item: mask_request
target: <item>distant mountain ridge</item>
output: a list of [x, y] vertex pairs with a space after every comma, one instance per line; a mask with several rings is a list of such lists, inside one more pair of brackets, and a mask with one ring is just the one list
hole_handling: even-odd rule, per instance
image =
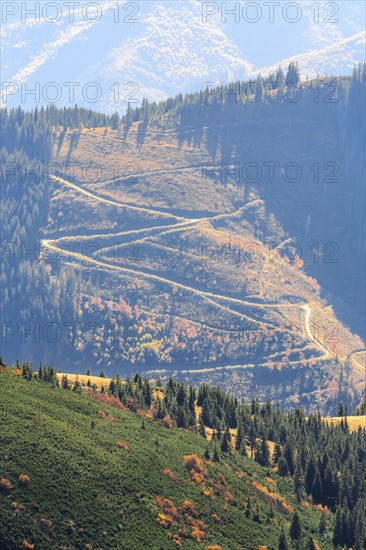
[[[358, 2], [343, 2], [339, 4], [337, 18], [328, 16], [323, 5], [319, 14], [313, 13], [312, 2], [301, 2], [301, 17], [294, 24], [287, 20], [293, 14], [279, 10], [273, 22], [269, 23], [269, 15], [263, 5], [259, 21], [254, 25], [244, 19], [245, 3], [234, 2], [226, 6], [228, 10], [238, 7], [239, 13], [225, 16], [221, 3], [213, 4], [213, 13], [198, 0], [166, 2], [127, 2], [120, 1], [101, 3], [100, 14], [77, 7], [72, 15], [65, 7], [58, 13], [40, 11], [38, 18], [23, 14], [22, 8], [12, 16], [7, 14], [2, 27], [3, 82], [14, 83], [15, 87], [8, 86], [8, 95], [3, 94], [2, 101], [11, 107], [21, 104], [25, 107], [48, 104], [54, 100], [58, 106], [80, 105], [110, 112], [124, 112], [129, 101], [140, 106], [143, 96], [156, 101], [181, 92], [190, 92], [203, 87], [205, 82], [226, 82], [245, 79], [260, 73], [266, 74], [269, 69], [282, 64], [285, 68], [291, 60], [297, 61], [304, 77], [314, 78], [319, 74], [351, 74], [353, 66], [364, 59], [365, 34], [362, 24], [364, 6]], [[44, 18], [51, 20], [58, 15], [59, 21], [52, 23]], [[100, 87], [96, 91], [90, 83], [95, 83]], [[116, 99], [116, 86], [119, 82], [119, 93]], [[254, 17], [249, 11], [245, 19]], [[36, 90], [37, 96], [27, 92]], [[272, 45], [264, 49], [263, 43]], [[48, 86], [52, 81], [57, 87]]]

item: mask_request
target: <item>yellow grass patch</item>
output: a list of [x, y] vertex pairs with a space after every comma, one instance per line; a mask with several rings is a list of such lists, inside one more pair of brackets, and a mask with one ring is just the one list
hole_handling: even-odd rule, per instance
[[[347, 421], [350, 431], [357, 431], [359, 427], [366, 429], [366, 417], [365, 415], [363, 416], [347, 416]], [[332, 418], [326, 418], [325, 421], [330, 423], [333, 424], [338, 424], [342, 421], [340, 417], [334, 417]]]
[[91, 376], [80, 374], [57, 373], [57, 378], [61, 383], [63, 375], [67, 377], [69, 384], [74, 384], [77, 378], [81, 386], [87, 386], [88, 379], [92, 387], [95, 384], [97, 388], [101, 388], [103, 386], [106, 388], [108, 388], [112, 378], [106, 378], [95, 376]]

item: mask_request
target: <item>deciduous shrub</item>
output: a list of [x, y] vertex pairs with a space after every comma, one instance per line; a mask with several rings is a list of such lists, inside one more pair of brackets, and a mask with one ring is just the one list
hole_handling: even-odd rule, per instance
[[161, 419], [156, 422], [161, 426], [168, 428], [172, 428], [174, 427], [174, 423], [170, 416], [168, 415]]
[[181, 517], [177, 509], [174, 504], [170, 499], [159, 496], [155, 497], [155, 501], [157, 505], [166, 517], [166, 518], [171, 520], [172, 521], [178, 521], [182, 518]]
[[99, 410], [98, 412], [98, 416], [103, 419], [108, 421], [115, 422], [118, 420], [113, 416], [106, 413], [102, 410]]
[[169, 469], [165, 469], [164, 468], [163, 473], [167, 476], [177, 485], [181, 485], [182, 483], [181, 481], [176, 474]]
[[207, 473], [202, 459], [195, 454], [191, 454], [193, 455], [188, 455], [184, 457], [184, 463], [186, 467], [190, 472], [193, 470], [199, 473], [203, 474]]
[[256, 491], [259, 497], [266, 503], [270, 504], [280, 512], [288, 514], [293, 512], [292, 506], [288, 504], [284, 498], [276, 492], [268, 490], [268, 488], [253, 480], [252, 485]]
[[0, 481], [0, 492], [4, 493], [2, 494], [7, 494], [14, 488], [10, 481], [6, 478], [1, 478]]
[[183, 514], [188, 514], [193, 517], [196, 518], [198, 518], [199, 514], [196, 509], [194, 505], [190, 500], [186, 499], [183, 503], [181, 507]]
[[30, 477], [26, 474], [21, 474], [19, 477], [19, 482], [24, 486], [28, 486], [31, 480]]
[[124, 449], [124, 450], [128, 451], [129, 449], [128, 445], [124, 442], [119, 440], [117, 442], [117, 446]]
[[15, 512], [19, 514], [23, 512], [25, 510], [25, 506], [16, 502], [17, 501], [13, 501], [11, 504], [11, 505]]
[[187, 516], [187, 520], [190, 524], [191, 522], [192, 529], [192, 533], [191, 535], [193, 539], [197, 542], [202, 542], [206, 535], [208, 531], [208, 527], [203, 521], [192, 518], [189, 516]]
[[35, 545], [27, 541], [27, 539], [23, 539], [22, 544], [22, 548], [29, 550], [33, 550], [35, 549]]

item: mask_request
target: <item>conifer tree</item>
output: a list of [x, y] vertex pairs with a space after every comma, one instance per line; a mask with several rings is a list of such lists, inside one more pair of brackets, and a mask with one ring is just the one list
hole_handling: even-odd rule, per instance
[[285, 85], [288, 86], [295, 86], [299, 83], [300, 79], [300, 75], [298, 67], [298, 64], [294, 62], [290, 62], [287, 72], [285, 80]]
[[281, 529], [281, 533], [279, 539], [278, 550], [289, 550], [289, 549], [285, 533], [283, 527]]
[[220, 456], [216, 443], [214, 449], [213, 459], [215, 462], [220, 463]]
[[300, 539], [302, 535], [302, 533], [299, 515], [297, 510], [296, 509], [293, 515], [291, 524], [290, 529], [290, 535], [292, 540], [296, 540], [296, 541]]
[[308, 462], [306, 471], [305, 480], [305, 486], [307, 494], [311, 494], [315, 477], [316, 472], [313, 455], [311, 455]]
[[261, 523], [261, 519], [260, 512], [258, 504], [257, 503], [254, 511], [253, 514], [253, 521], [258, 522], [256, 523]]
[[335, 522], [333, 534], [333, 541], [336, 547], [344, 542], [343, 535], [343, 525], [342, 510], [340, 504], [337, 508], [335, 518]]
[[315, 503], [319, 503], [322, 501], [323, 493], [323, 489], [322, 485], [321, 476], [318, 468], [317, 467], [312, 490], [312, 495]]
[[198, 432], [202, 437], [207, 438], [207, 436], [205, 426], [202, 419], [202, 414], [200, 414], [198, 422]]
[[299, 501], [300, 500], [301, 500], [304, 489], [304, 475], [301, 464], [300, 460], [297, 458], [296, 460], [294, 476], [294, 481], [295, 493]]
[[238, 452], [242, 448], [244, 441], [244, 430], [242, 422], [239, 422], [237, 432], [235, 443], [235, 448]]
[[232, 440], [229, 428], [227, 427], [224, 433], [224, 435], [222, 439], [221, 448], [222, 451], [225, 452], [230, 452], [232, 448], [231, 440], [232, 442]]
[[327, 525], [326, 520], [326, 516], [323, 510], [321, 517], [319, 525], [319, 531], [322, 536], [325, 533]]
[[251, 514], [251, 501], [249, 496], [248, 495], [247, 502], [245, 508], [245, 516], [248, 518], [250, 518]]

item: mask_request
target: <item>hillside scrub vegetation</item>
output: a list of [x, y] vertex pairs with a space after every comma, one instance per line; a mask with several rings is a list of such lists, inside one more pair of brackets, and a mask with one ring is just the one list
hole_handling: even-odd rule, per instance
[[141, 550], [149, 540], [150, 548], [198, 548], [219, 547], [225, 550], [244, 548], [256, 550], [261, 546], [275, 549], [286, 539], [288, 547], [329, 549], [346, 547], [361, 550], [365, 547], [366, 442], [365, 427], [350, 431], [345, 415], [335, 426], [319, 415], [306, 416], [299, 408], [288, 414], [269, 402], [262, 404], [255, 400], [247, 405], [217, 388], [186, 386], [171, 379], [165, 384], [141, 379], [140, 375], [123, 381], [119, 376], [100, 388], [67, 383], [67, 374], [60, 382], [54, 369], [41, 366], [36, 372], [27, 363], [4, 369], [0, 376], [1, 405], [0, 460], [0, 542], [5, 550], [34, 546], [38, 549], [61, 548], [128, 548]]

